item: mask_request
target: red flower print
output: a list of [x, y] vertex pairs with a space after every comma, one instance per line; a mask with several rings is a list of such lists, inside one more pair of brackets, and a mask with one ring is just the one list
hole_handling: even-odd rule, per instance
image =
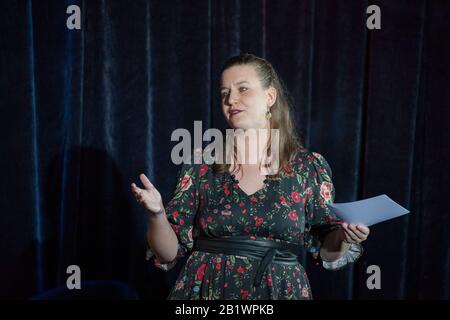
[[231, 193], [232, 192], [227, 189], [224, 189], [225, 196], [226, 195], [230, 195]]
[[263, 223], [263, 218], [257, 218], [255, 222], [255, 226], [258, 227], [262, 225]]
[[197, 279], [201, 281], [203, 279], [206, 267], [206, 263], [204, 263], [197, 269], [196, 276], [197, 274]]
[[238, 273], [243, 273], [244, 272], [244, 268], [243, 268], [240, 266], [237, 270]]
[[292, 292], [292, 287], [291, 283], [288, 283], [287, 285], [287, 289], [288, 293]]
[[172, 216], [175, 218], [177, 218], [179, 214], [177, 210], [173, 212], [172, 211]]
[[221, 212], [223, 216], [229, 216], [233, 213], [229, 210], [222, 210], [222, 212]]
[[298, 220], [297, 213], [294, 211], [290, 211], [289, 214], [289, 218], [294, 221], [297, 221]]
[[226, 283], [228, 282], [224, 283], [224, 288], [227, 288], [228, 287], [228, 283]]
[[272, 286], [272, 279], [271, 275], [268, 275], [267, 280], [267, 284], [268, 286]]
[[241, 289], [241, 295], [242, 299], [248, 299], [249, 291]]
[[200, 217], [199, 224], [201, 229], [205, 229], [206, 225], [205, 219], [202, 217], [201, 219]]
[[320, 187], [320, 195], [327, 201], [329, 201], [331, 198], [331, 193], [333, 186], [333, 184], [329, 182], [322, 182], [321, 186]]
[[290, 206], [291, 204], [291, 203], [285, 200], [287, 199], [283, 196], [280, 196], [279, 199], [282, 205], [285, 206]]
[[182, 225], [184, 225], [184, 220], [182, 219], [181, 218], [179, 224]]
[[257, 198], [254, 196], [253, 196], [250, 198], [252, 202], [257, 202]]
[[245, 205], [243, 201], [242, 200], [239, 204], [240, 207], [243, 207]]
[[189, 175], [185, 175], [182, 179], [179, 185], [179, 191], [182, 192], [188, 189], [192, 184], [192, 180], [190, 176]]
[[246, 211], [248, 210], [244, 209], [242, 210], [242, 214], [246, 214]]
[[216, 269], [219, 270], [221, 269], [221, 264], [219, 263], [216, 264]]
[[291, 197], [295, 203], [299, 203], [300, 201], [300, 196], [298, 192], [292, 192], [291, 195]]
[[200, 176], [204, 175], [208, 170], [208, 166], [206, 164], [202, 164], [201, 166], [200, 164]]
[[207, 222], [210, 222], [208, 223], [212, 222], [212, 217], [210, 216], [207, 217]]

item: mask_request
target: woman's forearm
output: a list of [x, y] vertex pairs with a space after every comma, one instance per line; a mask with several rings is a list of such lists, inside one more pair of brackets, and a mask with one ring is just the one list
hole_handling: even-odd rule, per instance
[[161, 263], [167, 263], [172, 261], [176, 258], [178, 249], [178, 241], [177, 237], [170, 224], [166, 216], [165, 211], [161, 212], [163, 213], [157, 214], [149, 213], [147, 236], [148, 243], [152, 251]]
[[320, 251], [321, 258], [326, 261], [334, 261], [340, 258], [347, 251], [350, 246], [350, 244], [343, 242], [342, 230], [338, 229], [333, 231], [326, 235]]

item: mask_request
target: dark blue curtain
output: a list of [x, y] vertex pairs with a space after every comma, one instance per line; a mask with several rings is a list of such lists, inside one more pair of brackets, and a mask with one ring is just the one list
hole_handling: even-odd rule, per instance
[[[226, 58], [244, 51], [266, 57], [277, 69], [287, 85], [295, 103], [295, 117], [307, 147], [324, 155], [331, 164], [338, 203], [385, 194], [410, 210], [411, 214], [373, 227], [362, 259], [355, 265], [336, 272], [325, 271], [303, 256], [315, 299], [448, 299], [450, 295], [450, 197], [445, 193], [450, 181], [450, 23], [450, 4], [447, 0], [345, 1], [324, 0], [132, 1], [106, 0], [34, 1], [2, 1], [0, 8], [0, 201], [1, 221], [0, 296], [6, 298], [28, 298], [65, 285], [67, 265], [80, 265], [83, 280], [105, 280], [120, 281], [138, 292], [141, 298], [165, 298], [182, 264], [165, 274], [144, 259], [147, 215], [135, 202], [129, 190], [130, 182], [137, 182], [140, 171], [149, 175], [167, 202], [173, 191], [177, 169], [170, 160], [172, 130], [183, 127], [193, 132], [193, 120], [201, 120], [204, 128], [225, 128], [219, 101], [219, 70]], [[66, 8], [72, 3], [81, 7], [82, 30], [68, 30]], [[366, 29], [367, 6], [377, 4], [381, 10], [381, 30]], [[369, 290], [366, 285], [368, 265], [378, 265], [381, 270], [381, 290]]]

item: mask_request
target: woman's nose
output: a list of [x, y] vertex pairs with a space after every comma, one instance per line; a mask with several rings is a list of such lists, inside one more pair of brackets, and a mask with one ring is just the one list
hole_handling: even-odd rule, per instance
[[237, 93], [230, 93], [229, 97], [229, 101], [228, 99], [230, 105], [232, 105], [238, 102], [238, 97]]

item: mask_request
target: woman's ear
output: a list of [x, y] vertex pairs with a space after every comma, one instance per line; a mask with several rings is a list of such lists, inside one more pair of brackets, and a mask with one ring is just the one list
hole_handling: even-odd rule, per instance
[[267, 89], [268, 101], [268, 107], [272, 107], [275, 102], [276, 102], [277, 94], [277, 90], [272, 86], [271, 86]]

